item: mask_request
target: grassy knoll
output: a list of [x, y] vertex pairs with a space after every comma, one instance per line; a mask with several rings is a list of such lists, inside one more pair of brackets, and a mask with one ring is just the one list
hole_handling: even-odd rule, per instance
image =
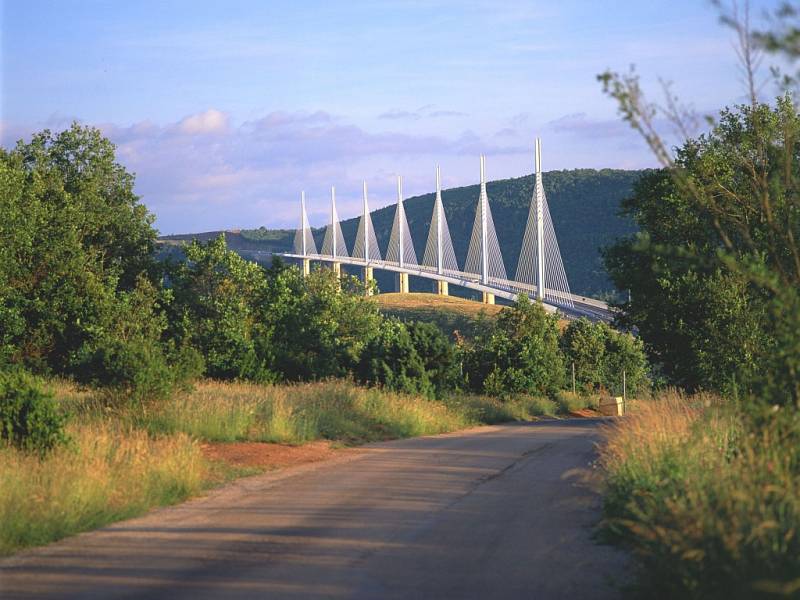
[[479, 424], [530, 418], [535, 415], [556, 413], [556, 404], [545, 399], [525, 398], [505, 402], [478, 396], [459, 396], [441, 402], [365, 388], [341, 381], [285, 386], [273, 386], [205, 381], [197, 384], [194, 390], [160, 402], [132, 408], [109, 403], [102, 396], [82, 391], [67, 383], [54, 383], [57, 399], [70, 416], [67, 429], [71, 442], [42, 457], [5, 446], [0, 447], [0, 554], [9, 554], [27, 546], [38, 545], [142, 513], [153, 507], [179, 502], [239, 473], [227, 466], [208, 462], [200, 450], [201, 441], [263, 441], [299, 444], [320, 438], [352, 445], [368, 441], [440, 433]]
[[800, 587], [800, 424], [788, 418], [755, 432], [745, 430], [738, 416], [716, 398], [704, 394], [689, 398], [670, 392], [653, 401], [639, 403], [630, 416], [607, 428], [600, 461], [607, 478], [604, 535], [634, 551], [640, 575], [632, 596], [654, 598], [721, 598], [798, 597]]
[[453, 296], [442, 296], [430, 293], [415, 293], [409, 294], [388, 293], [376, 295], [376, 298], [382, 313], [388, 316], [394, 316], [404, 320], [415, 320], [435, 323], [446, 335], [451, 335], [456, 331], [470, 337], [474, 331], [478, 320], [482, 317], [491, 319], [497, 316], [505, 307], [498, 305], [487, 305], [482, 303]]

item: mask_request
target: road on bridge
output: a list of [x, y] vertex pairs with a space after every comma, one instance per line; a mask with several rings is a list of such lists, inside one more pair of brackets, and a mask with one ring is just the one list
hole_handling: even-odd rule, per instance
[[0, 561], [0, 598], [192, 598], [365, 598], [476, 598], [613, 598], [617, 596], [607, 577], [625, 573], [626, 559], [615, 550], [591, 542], [591, 529], [599, 518], [599, 498], [579, 477], [593, 459], [598, 421], [578, 419], [485, 427], [445, 435], [375, 444], [343, 452], [332, 460], [243, 479], [203, 497]]

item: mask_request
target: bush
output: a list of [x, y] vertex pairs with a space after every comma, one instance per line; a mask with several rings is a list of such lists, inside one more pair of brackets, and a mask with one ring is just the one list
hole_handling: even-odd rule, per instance
[[83, 379], [96, 386], [104, 388], [122, 401], [130, 403], [142, 403], [152, 400], [167, 398], [176, 388], [184, 387], [186, 383], [199, 376], [203, 369], [203, 360], [201, 355], [192, 347], [184, 347], [174, 352], [169, 358], [160, 343], [146, 340], [102, 340], [92, 348], [86, 348], [78, 360], [80, 365], [79, 372]]
[[41, 382], [31, 375], [21, 370], [0, 372], [0, 437], [22, 450], [44, 453], [67, 440], [64, 430], [65, 417], [59, 412], [51, 394], [43, 389]]
[[547, 313], [541, 304], [532, 302], [523, 294], [514, 306], [503, 310], [495, 323], [484, 326], [464, 353], [464, 371], [468, 378], [468, 384], [474, 391], [496, 396], [505, 396], [519, 394], [552, 395], [560, 389], [564, 380], [564, 366], [562, 354], [559, 349], [558, 318]]
[[771, 423], [754, 429], [728, 406], [709, 396], [688, 398], [672, 392], [659, 400], [637, 403], [636, 410], [605, 430], [605, 442], [601, 447], [601, 465], [606, 472], [605, 522], [603, 531], [607, 538], [631, 549], [640, 569], [635, 597], [658, 598], [716, 599], [796, 597], [800, 588], [800, 417], [777, 410]]
[[597, 397], [593, 396], [585, 396], [568, 391], [561, 391], [556, 395], [555, 399], [559, 412], [566, 413], [583, 409], [589, 407], [596, 408], [599, 404]]
[[381, 385], [391, 390], [413, 394], [417, 393], [428, 396], [433, 396], [433, 388], [423, 361], [416, 349], [406, 325], [395, 319], [388, 319], [381, 324], [378, 335], [368, 343], [363, 352], [357, 375], [360, 382], [375, 385]]

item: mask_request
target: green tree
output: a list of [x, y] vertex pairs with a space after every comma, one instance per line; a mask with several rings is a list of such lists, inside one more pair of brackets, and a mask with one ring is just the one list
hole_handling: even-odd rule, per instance
[[185, 261], [167, 263], [166, 274], [172, 297], [167, 309], [169, 320], [170, 336], [180, 346], [195, 346], [203, 356], [207, 375], [214, 378], [231, 379], [241, 378], [268, 381], [273, 379], [274, 375], [270, 368], [273, 358], [262, 319], [267, 283], [265, 272], [258, 264], [244, 259], [234, 252], [227, 249], [224, 235], [204, 244], [195, 240], [185, 247]]
[[520, 393], [553, 395], [562, 387], [564, 379], [564, 363], [559, 347], [558, 320], [556, 316], [546, 312], [541, 303], [531, 301], [523, 294], [514, 306], [504, 310], [493, 325], [485, 326], [464, 353], [464, 371], [469, 385], [474, 391], [497, 395]]
[[575, 371], [576, 386], [585, 391], [593, 391], [605, 382], [606, 350], [606, 332], [602, 327], [592, 324], [588, 319], [583, 318], [571, 322], [564, 331], [560, 340], [560, 346], [565, 357], [565, 365], [570, 378], [573, 364]]
[[0, 361], [25, 364], [39, 371], [70, 372], [76, 353], [117, 317], [117, 305], [126, 293], [137, 287], [140, 276], [155, 277], [152, 250], [156, 234], [151, 224], [153, 219], [133, 192], [133, 176], [115, 161], [114, 146], [95, 129], [75, 125], [56, 136], [47, 131], [34, 135], [29, 143], [19, 142], [12, 151], [0, 150], [0, 327]]
[[279, 262], [270, 269], [265, 299], [260, 310], [260, 316], [268, 333], [274, 359], [274, 367], [286, 380], [307, 380], [346, 376], [358, 366], [363, 348], [377, 333], [382, 318], [374, 301], [366, 297], [364, 285], [353, 277], [338, 277], [331, 269], [317, 269], [305, 278], [297, 268], [284, 266]]
[[461, 379], [458, 357], [454, 346], [436, 324], [428, 322], [414, 321], [406, 324], [413, 345], [423, 362], [424, 368], [437, 397], [441, 397], [446, 393], [454, 391], [459, 387]]
[[414, 342], [407, 326], [399, 320], [391, 318], [383, 321], [376, 336], [369, 341], [364, 350], [357, 371], [358, 379], [363, 383], [382, 386], [395, 391], [431, 396], [435, 392], [425, 367], [424, 360], [417, 351]]
[[[796, 330], [794, 312], [781, 312], [780, 307], [795, 306], [800, 282], [800, 263], [796, 239], [800, 239], [800, 216], [796, 196], [798, 114], [789, 98], [780, 98], [774, 108], [762, 103], [723, 111], [717, 125], [707, 134], [685, 143], [667, 170], [643, 178], [624, 207], [639, 223], [643, 232], [606, 250], [606, 265], [616, 285], [631, 290], [631, 300], [623, 305], [622, 324], [639, 329], [651, 355], [673, 382], [691, 388], [750, 391], [766, 386], [783, 387], [793, 399], [798, 397], [796, 345], [789, 331]], [[796, 347], [781, 359], [775, 350]], [[623, 87], [616, 92], [623, 98]]]

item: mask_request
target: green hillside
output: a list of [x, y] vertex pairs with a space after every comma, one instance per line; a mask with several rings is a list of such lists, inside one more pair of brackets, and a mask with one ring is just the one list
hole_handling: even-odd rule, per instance
[[[635, 225], [629, 220], [618, 215], [621, 200], [629, 194], [634, 183], [643, 171], [581, 169], [545, 172], [543, 179], [553, 221], [571, 288], [576, 293], [591, 296], [605, 295], [613, 290], [603, 267], [599, 249], [617, 238], [635, 232]], [[512, 277], [515, 272], [534, 184], [533, 174], [523, 177], [489, 182], [487, 187], [493, 215], [507, 272]], [[443, 195], [444, 206], [459, 264], [463, 266], [467, 252], [479, 191], [479, 185], [444, 190]], [[252, 250], [283, 251], [291, 248], [294, 232], [287, 230], [260, 229], [226, 233], [230, 247], [246, 254]], [[418, 258], [422, 259], [435, 196], [431, 193], [406, 199], [405, 207]], [[379, 244], [383, 252], [388, 244], [395, 208], [390, 206], [372, 212], [372, 217]], [[352, 248], [358, 224], [358, 217], [342, 221], [342, 228], [348, 247]], [[317, 246], [321, 246], [324, 228], [314, 230]], [[172, 240], [190, 236], [168, 236]]]

